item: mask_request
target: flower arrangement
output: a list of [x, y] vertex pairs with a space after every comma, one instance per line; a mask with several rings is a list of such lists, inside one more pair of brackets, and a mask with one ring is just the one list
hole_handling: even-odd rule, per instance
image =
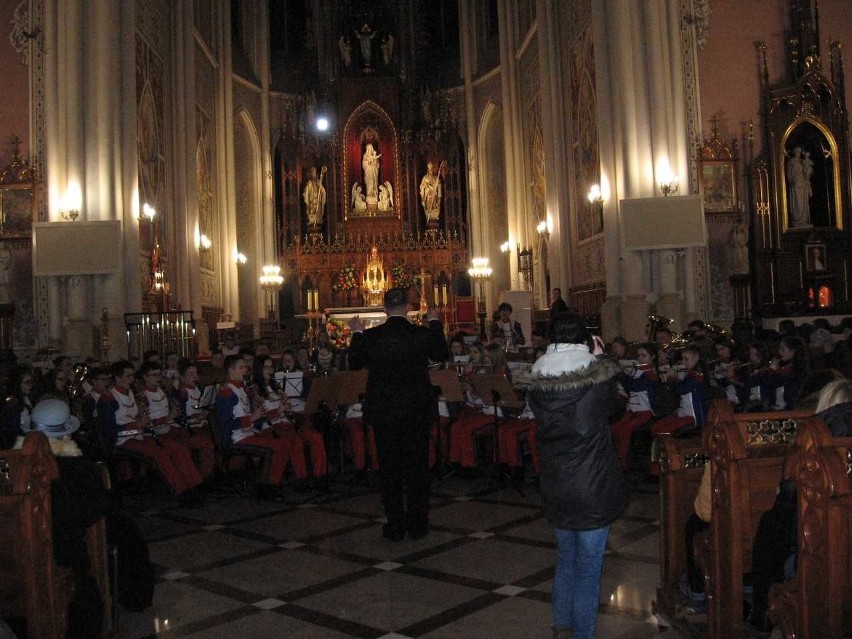
[[359, 285], [356, 273], [353, 265], [349, 264], [344, 266], [338, 273], [332, 285], [332, 288], [339, 291], [344, 290], [352, 290], [357, 289]]
[[402, 265], [396, 265], [391, 270], [391, 279], [393, 287], [408, 289], [416, 283], [416, 278], [414, 272]]
[[347, 348], [350, 344], [352, 332], [348, 324], [342, 320], [331, 318], [326, 324], [326, 331], [330, 339], [333, 346], [338, 349]]

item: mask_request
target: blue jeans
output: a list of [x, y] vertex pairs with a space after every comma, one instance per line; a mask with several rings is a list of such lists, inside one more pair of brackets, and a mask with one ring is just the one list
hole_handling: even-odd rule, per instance
[[600, 586], [603, 558], [610, 526], [601, 528], [590, 530], [582, 530], [556, 529], [557, 547], [557, 559], [552, 597], [553, 628], [573, 628], [573, 639], [594, 639], [600, 595]]

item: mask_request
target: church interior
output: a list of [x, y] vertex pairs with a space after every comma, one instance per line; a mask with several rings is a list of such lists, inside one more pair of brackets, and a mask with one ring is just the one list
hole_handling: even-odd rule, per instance
[[[383, 293], [393, 287], [407, 288], [412, 318], [436, 308], [448, 337], [462, 332], [481, 341], [505, 301], [527, 337], [547, 326], [555, 290], [607, 344], [619, 336], [633, 347], [652, 338], [648, 328], [683, 333], [695, 322], [746, 343], [761, 331], [825, 320], [835, 334], [852, 311], [852, 162], [843, 56], [852, 42], [847, 0], [119, 0], [2, 0], [0, 135], [0, 351], [45, 368], [58, 356], [104, 364], [156, 351], [205, 362], [230, 343], [269, 350], [277, 361], [284, 349], [315, 349], [324, 334], [336, 349], [347, 346], [350, 318], [381, 322]], [[452, 477], [433, 487], [434, 531], [426, 540], [388, 547], [378, 537], [381, 509], [375, 486], [343, 487], [312, 497], [290, 491], [287, 505], [227, 499], [186, 511], [161, 494], [142, 499], [135, 512], [158, 572], [154, 609], [115, 614], [115, 637], [379, 637], [549, 637], [553, 543], [527, 463], [523, 494], [510, 488], [480, 496], [485, 479]], [[632, 464], [631, 508], [613, 529], [605, 557], [598, 638], [721, 636], [703, 618], [678, 624], [659, 613], [660, 496]]]

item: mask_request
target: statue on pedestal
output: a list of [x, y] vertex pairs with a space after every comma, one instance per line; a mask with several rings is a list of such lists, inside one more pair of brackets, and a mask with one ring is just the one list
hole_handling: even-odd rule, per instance
[[[439, 172], [435, 166], [433, 161], [427, 162], [427, 172], [421, 180], [420, 189], [420, 195], [426, 218], [428, 222], [437, 222], [440, 216], [440, 208], [442, 192], [442, 187]], [[443, 161], [440, 168], [444, 167]]]
[[322, 224], [324, 209], [326, 202], [326, 190], [322, 182], [327, 171], [327, 167], [323, 166], [318, 177], [316, 166], [311, 166], [309, 174], [309, 178], [303, 192], [303, 197], [306, 207], [306, 212], [308, 221], [311, 226], [318, 226]]

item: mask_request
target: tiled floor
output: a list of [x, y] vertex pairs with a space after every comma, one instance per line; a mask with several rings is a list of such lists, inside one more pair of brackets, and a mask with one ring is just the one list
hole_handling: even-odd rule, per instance
[[[153, 608], [143, 613], [119, 612], [119, 639], [151, 637], [341, 639], [345, 638], [530, 639], [550, 637], [550, 597], [555, 545], [552, 530], [541, 515], [539, 494], [528, 484], [523, 496], [511, 488], [475, 496], [485, 485], [485, 480], [452, 478], [433, 482], [431, 532], [424, 540], [389, 543], [381, 538], [382, 513], [378, 493], [367, 488], [352, 490], [346, 482], [333, 483], [327, 494], [291, 495], [291, 503], [273, 505], [235, 496], [213, 497], [203, 509], [181, 511], [168, 498], [150, 498], [129, 508], [149, 540], [151, 556], [160, 576]], [[598, 639], [671, 638], [685, 636], [665, 627], [650, 611], [658, 578], [658, 502], [655, 490], [636, 480], [630, 509], [612, 528], [604, 567]]]

